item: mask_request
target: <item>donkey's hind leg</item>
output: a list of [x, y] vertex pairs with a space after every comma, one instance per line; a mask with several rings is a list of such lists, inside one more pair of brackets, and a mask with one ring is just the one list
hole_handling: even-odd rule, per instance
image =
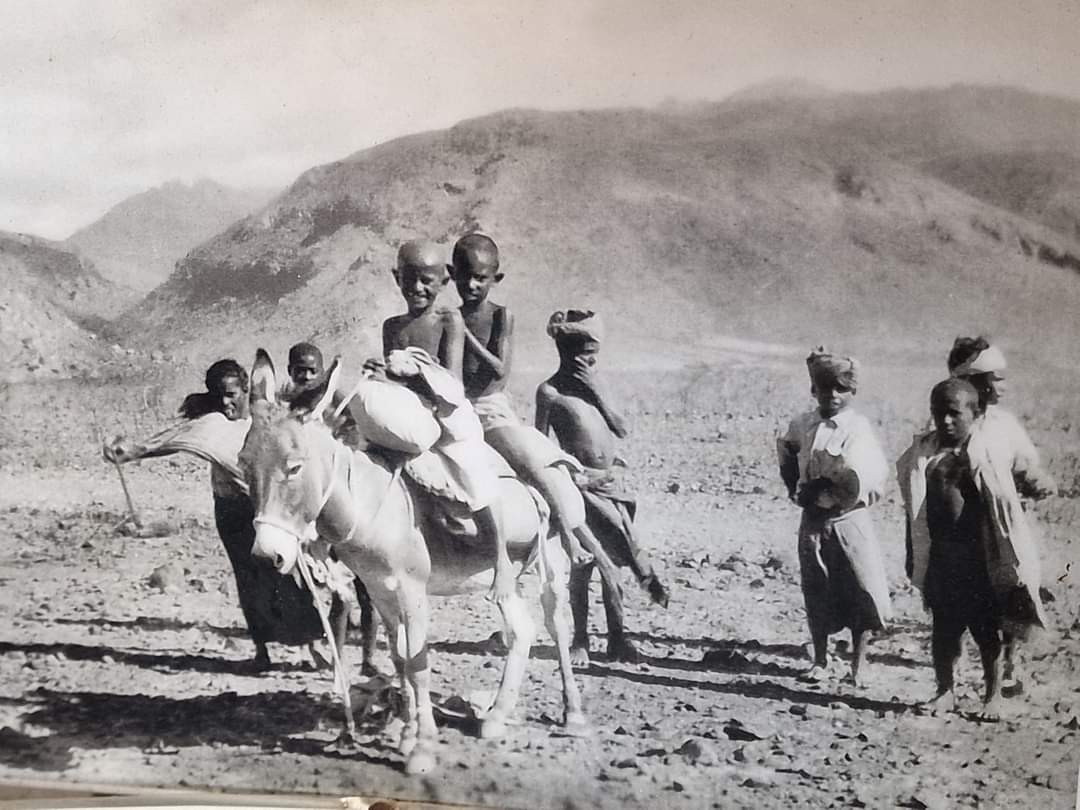
[[524, 599], [515, 592], [508, 597], [499, 601], [498, 606], [503, 618], [508, 650], [500, 683], [494, 704], [482, 722], [480, 732], [482, 738], [491, 738], [502, 736], [506, 732], [508, 719], [517, 702], [521, 684], [535, 634], [535, 626]]
[[404, 640], [403, 671], [412, 697], [413, 737], [408, 751], [401, 749], [407, 758], [405, 766], [406, 773], [413, 774], [427, 773], [434, 769], [437, 763], [436, 750], [438, 735], [430, 694], [430, 671], [427, 656], [428, 652], [427, 639], [430, 610], [425, 581], [417, 580], [402, 580], [399, 592]]
[[541, 552], [543, 556], [541, 571], [541, 601], [544, 611], [546, 627], [557, 647], [563, 693], [565, 733], [577, 736], [584, 736], [591, 733], [582, 706], [582, 701], [574, 674], [570, 646], [572, 630], [569, 615], [568, 581], [570, 564], [564, 550], [557, 542], [549, 539], [543, 542]]

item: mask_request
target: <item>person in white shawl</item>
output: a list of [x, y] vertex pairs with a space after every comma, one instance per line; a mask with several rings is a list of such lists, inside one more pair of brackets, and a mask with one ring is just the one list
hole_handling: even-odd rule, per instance
[[816, 349], [807, 359], [812, 392], [820, 407], [794, 419], [785, 435], [778, 440], [780, 472], [791, 499], [804, 508], [798, 536], [802, 588], [814, 651], [814, 663], [803, 679], [820, 681], [828, 672], [827, 636], [844, 628], [851, 630], [853, 649], [851, 680], [858, 685], [860, 670], [865, 660], [868, 631], [881, 629], [891, 616], [891, 603], [882, 557], [868, 508], [881, 498], [889, 467], [868, 419], [849, 407], [858, 385], [857, 362]]
[[898, 462], [897, 468], [910, 529], [912, 578], [933, 614], [934, 625], [932, 646], [938, 693], [929, 705], [934, 712], [954, 709], [953, 670], [965, 629], [971, 632], [982, 654], [986, 687], [982, 717], [995, 720], [1000, 714], [1003, 649], [1008, 635], [1023, 637], [1030, 628], [1046, 626], [1039, 594], [1039, 559], [1022, 510], [1020, 493], [1037, 494], [1047, 483], [1016, 465], [1008, 435], [987, 429], [975, 386], [955, 376], [936, 385], [930, 400], [936, 430], [918, 437]]
[[[1032, 627], [1045, 627], [1045, 616], [1040, 597], [1040, 567], [1038, 542], [1026, 517], [1020, 497], [1041, 500], [1057, 492], [1055, 483], [1041, 465], [1039, 454], [1017, 417], [1000, 406], [1006, 363], [1003, 353], [984, 338], [959, 337], [955, 342], [947, 360], [951, 377], [967, 380], [977, 392], [979, 416], [971, 431], [981, 435], [974, 443], [974, 453], [988, 472], [984, 480], [995, 484], [995, 535], [1001, 539], [993, 545], [1002, 549], [990, 560], [1002, 589], [1018, 583], [1028, 596], [1021, 600], [1029, 606], [1004, 620], [1003, 630], [1005, 643], [1004, 682], [1014, 681], [1016, 691], [1022, 690], [1017, 649], [1020, 640], [1026, 638]], [[925, 518], [925, 473], [928, 461], [939, 450], [935, 429], [916, 434], [912, 444], [897, 462], [897, 471], [907, 515], [907, 574], [923, 594], [930, 549], [930, 540]]]

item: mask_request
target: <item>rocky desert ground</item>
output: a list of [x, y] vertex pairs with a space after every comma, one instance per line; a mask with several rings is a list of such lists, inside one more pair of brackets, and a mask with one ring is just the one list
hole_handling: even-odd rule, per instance
[[[578, 675], [594, 731], [587, 740], [559, 736], [559, 686], [551, 640], [542, 635], [533, 651], [516, 725], [501, 741], [480, 740], [466, 709], [496, 687], [501, 657], [487, 640], [499, 626], [494, 608], [480, 597], [445, 599], [433, 616], [432, 663], [442, 726], [439, 771], [417, 779], [404, 775], [385, 722], [390, 698], [383, 679], [362, 680], [355, 666], [353, 696], [362, 742], [354, 752], [334, 750], [342, 716], [330, 672], [313, 670], [303, 649], [273, 647], [274, 670], [259, 676], [244, 675], [239, 665], [252, 654], [235, 597], [235, 584], [213, 526], [207, 469], [194, 459], [162, 459], [125, 467], [127, 483], [147, 531], [131, 532], [118, 476], [98, 455], [102, 435], [147, 433], [169, 416], [184, 390], [197, 387], [198, 375], [158, 371], [137, 380], [11, 384], [3, 389], [0, 431], [0, 628], [0, 780], [209, 788], [226, 791], [375, 796], [502, 807], [747, 807], [1068, 808], [1076, 803], [1080, 702], [1076, 528], [1080, 523], [1080, 445], [1074, 424], [1075, 382], [1049, 368], [1015, 371], [1008, 405], [1025, 421], [1063, 492], [1032, 511], [1042, 538], [1053, 628], [1027, 647], [1027, 684], [998, 724], [974, 720], [981, 671], [970, 641], [959, 669], [964, 711], [942, 718], [921, 716], [914, 707], [932, 693], [927, 614], [903, 574], [902, 514], [895, 482], [875, 512], [898, 615], [871, 647], [867, 686], [858, 690], [836, 679], [812, 686], [796, 679], [807, 666], [805, 624], [795, 551], [796, 509], [784, 498], [773, 458], [774, 436], [792, 414], [811, 405], [799, 356], [768, 359], [731, 353], [701, 364], [662, 369], [610, 358], [610, 377], [634, 428], [624, 447], [640, 502], [640, 527], [673, 599], [664, 611], [627, 581], [627, 621], [644, 660], [632, 665], [605, 661], [599, 595], [593, 600], [593, 665]], [[940, 373], [938, 357], [918, 366], [871, 366], [860, 399], [893, 459], [926, 417], [925, 394]], [[537, 381], [525, 374], [515, 384], [523, 402]], [[535, 577], [525, 576], [524, 589], [535, 593]], [[384, 642], [378, 663], [390, 671]]]

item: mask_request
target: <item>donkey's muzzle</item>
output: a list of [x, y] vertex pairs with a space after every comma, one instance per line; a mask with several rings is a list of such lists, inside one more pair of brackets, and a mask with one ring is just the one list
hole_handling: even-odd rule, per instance
[[255, 529], [255, 538], [252, 549], [252, 555], [270, 560], [278, 572], [282, 574], [289, 574], [296, 565], [299, 552], [299, 538], [294, 534], [280, 527], [269, 523], [263, 522], [256, 518], [254, 523]]

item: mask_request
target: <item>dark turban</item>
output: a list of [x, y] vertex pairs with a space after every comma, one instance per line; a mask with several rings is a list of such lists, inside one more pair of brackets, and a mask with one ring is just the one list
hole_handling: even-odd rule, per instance
[[811, 351], [806, 361], [811, 380], [815, 387], [823, 387], [829, 385], [839, 385], [854, 392], [858, 386], [858, 363], [854, 359], [833, 354], [828, 352], [822, 346]]

